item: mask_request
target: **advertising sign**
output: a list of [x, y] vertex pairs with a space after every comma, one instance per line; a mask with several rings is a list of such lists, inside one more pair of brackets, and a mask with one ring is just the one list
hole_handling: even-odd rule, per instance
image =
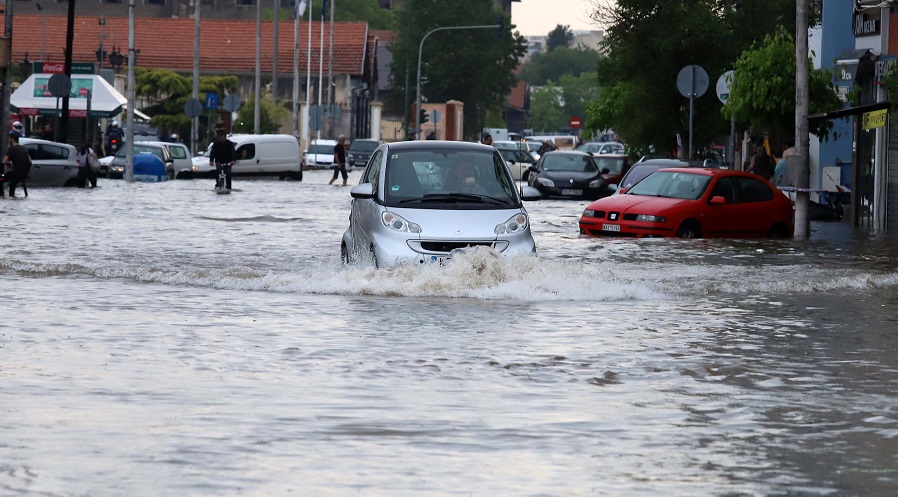
[[[89, 78], [73, 78], [71, 80], [71, 90], [69, 93], [69, 98], [79, 98], [83, 99], [87, 97], [88, 92], [93, 93], [93, 80]], [[49, 88], [49, 77], [35, 77], [34, 84], [33, 97], [44, 97], [49, 98], [53, 96]]]

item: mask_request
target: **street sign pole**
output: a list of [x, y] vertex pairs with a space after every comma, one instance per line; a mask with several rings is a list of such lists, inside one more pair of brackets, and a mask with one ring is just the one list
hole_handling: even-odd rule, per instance
[[677, 77], [677, 87], [682, 96], [690, 98], [689, 125], [689, 140], [688, 159], [694, 158], [693, 139], [694, 99], [704, 94], [708, 87], [708, 74], [704, 69], [696, 65], [690, 65], [681, 69]]
[[689, 148], [688, 157], [690, 160], [694, 158], [693, 147], [693, 128], [694, 108], [695, 90], [696, 92], [695, 81], [695, 65], [691, 65], [691, 78], [690, 105], [689, 128]]

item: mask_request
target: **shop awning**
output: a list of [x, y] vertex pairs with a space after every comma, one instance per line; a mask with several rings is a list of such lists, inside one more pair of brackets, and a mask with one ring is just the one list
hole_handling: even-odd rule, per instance
[[[88, 93], [91, 97], [90, 106], [90, 117], [110, 117], [120, 114], [128, 100], [103, 78], [97, 75], [85, 74], [73, 74], [71, 77], [72, 85], [69, 97], [69, 105], [70, 117], [87, 117]], [[63, 101], [51, 95], [48, 89], [48, 82], [52, 74], [32, 74], [10, 97], [10, 104], [20, 115], [54, 115], [58, 105], [60, 109]]]

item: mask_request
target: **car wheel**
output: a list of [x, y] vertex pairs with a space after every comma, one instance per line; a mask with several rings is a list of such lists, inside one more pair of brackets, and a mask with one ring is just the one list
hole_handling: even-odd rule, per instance
[[699, 224], [693, 220], [688, 220], [681, 224], [676, 233], [676, 236], [680, 238], [701, 238], [701, 232]]
[[782, 222], [778, 222], [773, 225], [768, 232], [768, 238], [776, 238], [780, 239], [789, 237], [790, 234], [786, 225]]

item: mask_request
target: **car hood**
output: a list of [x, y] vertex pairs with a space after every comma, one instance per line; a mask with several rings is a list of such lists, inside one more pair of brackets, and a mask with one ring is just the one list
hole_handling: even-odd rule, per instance
[[603, 198], [590, 204], [587, 208], [593, 210], [616, 211], [625, 213], [637, 208], [641, 214], [649, 214], [659, 212], [685, 204], [696, 202], [694, 200], [626, 194], [621, 194]]
[[410, 222], [418, 224], [422, 230], [418, 237], [422, 239], [455, 239], [464, 240], [487, 239], [496, 239], [495, 226], [504, 223], [524, 209], [514, 208], [490, 210], [456, 210], [434, 209], [400, 208], [388, 208], [387, 210], [401, 216]]

